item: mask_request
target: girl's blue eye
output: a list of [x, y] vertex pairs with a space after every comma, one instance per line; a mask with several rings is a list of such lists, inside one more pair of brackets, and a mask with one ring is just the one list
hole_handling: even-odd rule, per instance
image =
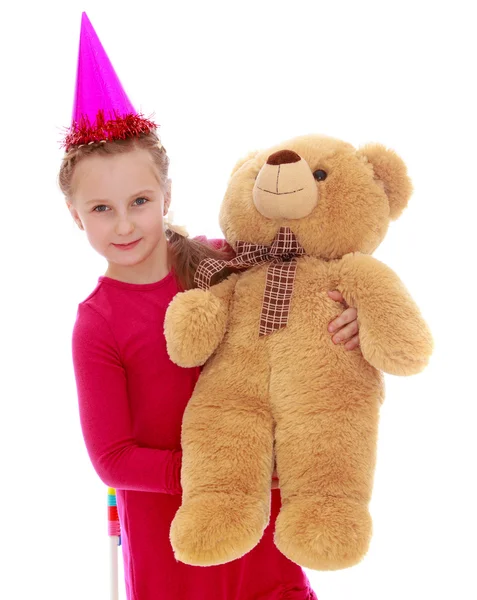
[[[143, 205], [150, 201], [146, 198], [140, 197], [135, 199], [134, 202], [137, 206], [145, 206]], [[103, 204], [99, 204], [99, 205], [94, 207], [93, 210], [95, 212], [106, 212], [109, 208]], [[138, 201], [139, 200], [144, 200], [144, 202], [141, 202], [137, 203]]]

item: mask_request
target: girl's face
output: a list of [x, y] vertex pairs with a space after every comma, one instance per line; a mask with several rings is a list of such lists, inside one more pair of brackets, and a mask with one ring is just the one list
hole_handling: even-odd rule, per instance
[[[110, 268], [120, 271], [124, 267], [134, 266], [149, 260], [155, 262], [158, 257], [158, 249], [162, 248], [160, 255], [165, 255], [166, 242], [164, 233], [163, 216], [167, 213], [170, 201], [170, 179], [161, 187], [156, 167], [148, 151], [141, 149], [134, 149], [127, 153], [108, 156], [93, 155], [82, 160], [76, 166], [72, 181], [73, 197], [71, 202], [67, 201], [68, 207], [75, 221], [85, 232], [92, 247], [109, 261]], [[127, 248], [123, 245], [136, 242]]]

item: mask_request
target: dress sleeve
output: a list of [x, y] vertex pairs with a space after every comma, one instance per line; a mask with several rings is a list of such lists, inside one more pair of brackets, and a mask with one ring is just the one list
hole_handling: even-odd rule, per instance
[[87, 450], [94, 468], [100, 479], [108, 486], [119, 489], [172, 494], [181, 494], [180, 473], [182, 458], [182, 451], [140, 447], [132, 435], [126, 373], [112, 332], [105, 318], [88, 304], [79, 306], [72, 337], [73, 363], [77, 389], [81, 427]]
[[234, 250], [233, 249], [228, 243], [225, 239], [209, 239], [208, 242], [216, 249], [226, 251], [227, 253], [234, 254]]
[[235, 256], [235, 253], [232, 247], [228, 243], [225, 239], [217, 238], [208, 239], [205, 235], [195, 236], [194, 240], [195, 239], [208, 244], [217, 250], [222, 250], [226, 252], [231, 255], [231, 258]]

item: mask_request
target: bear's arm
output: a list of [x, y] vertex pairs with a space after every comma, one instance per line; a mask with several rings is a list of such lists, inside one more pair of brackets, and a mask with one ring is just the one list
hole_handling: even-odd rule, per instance
[[409, 375], [421, 372], [427, 364], [433, 349], [433, 340], [429, 329], [418, 307], [405, 287], [393, 270], [383, 263], [366, 254], [354, 253], [344, 256], [340, 262], [340, 279], [337, 287], [349, 305], [357, 308], [361, 351], [364, 357], [375, 368], [394, 375]]
[[239, 274], [232, 274], [225, 280], [207, 290], [193, 289], [178, 293], [171, 302], [166, 312], [164, 326], [164, 330], [169, 357], [173, 362], [182, 367], [194, 367], [203, 365], [218, 347], [225, 334], [228, 321], [230, 303]]

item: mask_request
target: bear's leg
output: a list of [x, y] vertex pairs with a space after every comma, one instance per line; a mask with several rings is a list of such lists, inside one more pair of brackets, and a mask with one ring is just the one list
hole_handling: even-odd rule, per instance
[[300, 369], [281, 374], [279, 386], [272, 386], [271, 399], [276, 419], [275, 448], [282, 503], [275, 529], [275, 542], [280, 551], [291, 560], [307, 568], [319, 570], [333, 570], [349, 567], [359, 562], [367, 552], [372, 532], [372, 523], [368, 508], [373, 483], [381, 389], [379, 377], [369, 379], [343, 374], [332, 377], [328, 366], [305, 373]]
[[194, 566], [210, 566], [225, 563], [241, 557], [256, 546], [269, 522], [270, 512], [271, 482], [273, 467], [273, 425], [268, 397], [269, 370], [264, 357], [252, 349], [242, 355], [240, 349], [224, 346], [211, 359], [202, 372], [184, 414], [182, 429], [182, 461], [181, 482], [183, 490], [182, 505], [172, 522], [170, 537], [176, 559]]

